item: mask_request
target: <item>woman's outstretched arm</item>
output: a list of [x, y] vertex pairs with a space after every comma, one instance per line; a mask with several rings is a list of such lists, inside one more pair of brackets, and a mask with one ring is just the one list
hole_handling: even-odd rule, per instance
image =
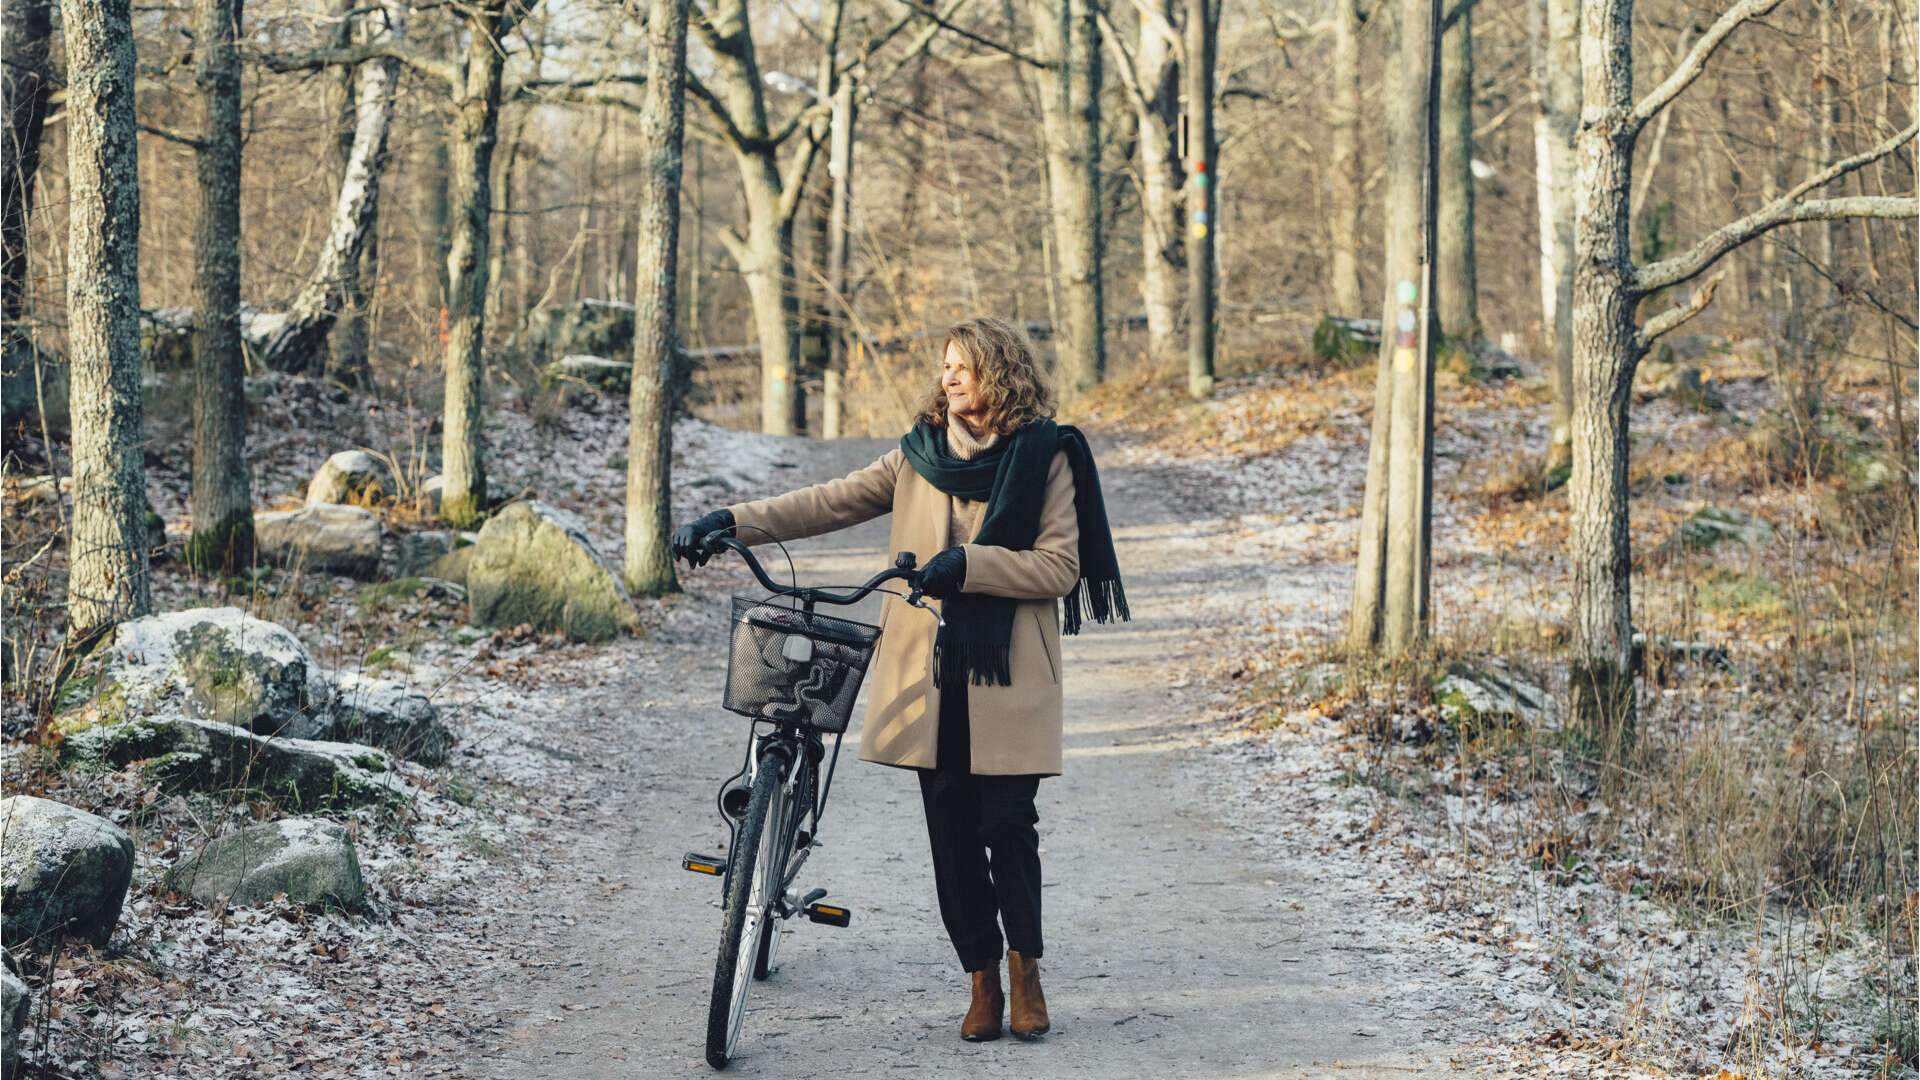
[[780, 495], [728, 506], [735, 519], [735, 535], [748, 545], [805, 538], [852, 526], [891, 511], [896, 482], [905, 463], [903, 452], [895, 447], [876, 461], [840, 479], [819, 483]]
[[1039, 530], [1030, 550], [1013, 550], [999, 546], [965, 543], [966, 572], [960, 591], [1022, 599], [1037, 599], [1067, 596], [1079, 579], [1079, 537], [1074, 478], [1065, 451], [1057, 451], [1050, 466]]

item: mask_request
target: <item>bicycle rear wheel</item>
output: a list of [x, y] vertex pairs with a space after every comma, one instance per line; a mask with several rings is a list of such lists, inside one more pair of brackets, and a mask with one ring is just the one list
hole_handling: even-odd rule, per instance
[[[772, 878], [771, 894], [776, 898], [784, 896], [788, 886], [786, 876], [794, 871], [794, 859], [799, 825], [812, 807], [815, 782], [811, 762], [798, 765], [794, 782], [783, 786], [775, 795], [767, 836], [777, 838], [775, 855], [777, 872]], [[784, 919], [771, 917], [762, 920], [753, 972], [755, 980], [766, 980], [776, 968], [779, 944], [784, 932]]]
[[763, 922], [773, 917], [772, 909], [780, 868], [772, 862], [779, 857], [779, 830], [766, 828], [780, 798], [781, 772], [777, 758], [764, 759], [756, 773], [748, 806], [740, 821], [729, 863], [721, 942], [710, 1001], [706, 1057], [712, 1068], [724, 1068], [731, 1058], [744, 1016], [747, 993], [753, 982], [752, 973], [759, 950]]

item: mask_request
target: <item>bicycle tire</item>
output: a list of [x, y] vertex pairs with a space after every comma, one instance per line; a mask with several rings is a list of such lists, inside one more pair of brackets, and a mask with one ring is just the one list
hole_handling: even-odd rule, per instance
[[[781, 883], [775, 891], [784, 893], [786, 886], [785, 878], [793, 856], [798, 829], [812, 801], [813, 770], [810, 763], [802, 763], [793, 784], [783, 787], [780, 797], [781, 814], [777, 817], [781, 825], [776, 839], [778, 850], [770, 853], [781, 867]], [[758, 937], [753, 975], [755, 981], [765, 981], [775, 969], [779, 942], [784, 933], [781, 919], [763, 919]]]
[[[751, 985], [751, 978], [741, 979], [740, 958], [747, 917], [760, 881], [764, 893], [764, 860], [759, 858], [762, 836], [782, 770], [764, 760], [755, 777], [749, 803], [740, 821], [729, 863], [730, 868], [723, 911], [722, 933], [710, 1003], [706, 1055], [710, 1067], [722, 1069], [730, 1062], [745, 1009], [745, 992]], [[757, 953], [759, 929], [756, 924], [753, 947]]]

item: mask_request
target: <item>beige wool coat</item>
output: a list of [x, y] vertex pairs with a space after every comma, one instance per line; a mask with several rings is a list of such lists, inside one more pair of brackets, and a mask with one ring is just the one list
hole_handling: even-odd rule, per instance
[[[731, 505], [741, 541], [754, 544], [816, 536], [892, 513], [890, 552], [913, 551], [920, 566], [949, 546], [964, 546], [967, 570], [960, 591], [1015, 598], [1010, 686], [971, 684], [967, 687], [972, 773], [994, 775], [1061, 774], [1063, 699], [1059, 602], [1080, 578], [1073, 473], [1062, 450], [1051, 459], [1039, 532], [1030, 551], [973, 543], [986, 504], [948, 496], [918, 475], [897, 446], [873, 463], [846, 476], [774, 497]], [[869, 697], [859, 754], [861, 760], [907, 768], [935, 768], [941, 691], [932, 684], [932, 656], [936, 627], [933, 617], [890, 595], [883, 597], [881, 639], [867, 679]], [[967, 459], [997, 441], [993, 434], [976, 441], [957, 421], [948, 425], [950, 451]]]

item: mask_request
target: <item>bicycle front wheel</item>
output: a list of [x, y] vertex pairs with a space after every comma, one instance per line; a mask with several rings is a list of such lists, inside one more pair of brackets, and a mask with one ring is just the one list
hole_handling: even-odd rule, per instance
[[768, 864], [780, 846], [778, 825], [768, 830], [769, 816], [779, 802], [782, 771], [774, 760], [766, 760], [756, 772], [747, 809], [740, 822], [730, 857], [721, 940], [710, 1003], [706, 1058], [713, 1068], [724, 1068], [731, 1058], [745, 1013], [746, 999], [765, 921], [774, 917], [773, 902], [778, 885], [779, 868]]

